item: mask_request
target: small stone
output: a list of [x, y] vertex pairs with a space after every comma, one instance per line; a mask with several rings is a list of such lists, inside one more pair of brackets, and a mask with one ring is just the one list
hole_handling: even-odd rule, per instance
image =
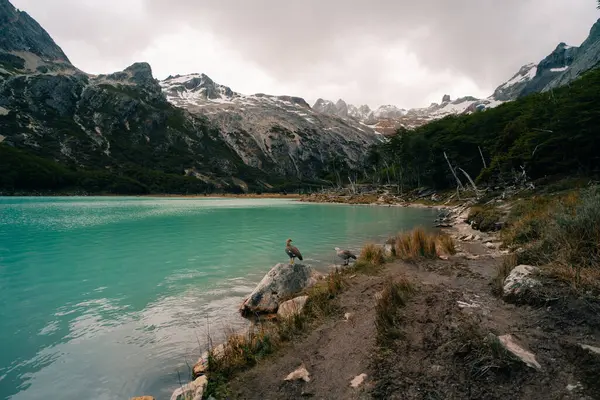
[[600, 347], [596, 347], [584, 344], [580, 344], [580, 347], [585, 350], [587, 350], [598, 355], [600, 355]]
[[527, 365], [532, 368], [539, 370], [541, 370], [541, 366], [536, 360], [534, 354], [523, 348], [516, 343], [512, 335], [508, 334], [507, 335], [499, 336], [498, 339], [505, 349], [514, 355]]
[[496, 249], [496, 245], [490, 242], [486, 243], [485, 246], [489, 249]]
[[481, 236], [477, 235], [474, 237], [475, 242], [476, 241], [480, 241], [482, 240]]
[[353, 314], [348, 312], [344, 314], [344, 319], [347, 321], [351, 319], [353, 315]]
[[363, 373], [352, 379], [351, 383], [350, 381], [350, 386], [354, 388], [358, 388], [359, 386], [363, 384], [364, 381], [367, 376], [367, 374]]
[[291, 373], [287, 375], [287, 377], [283, 380], [287, 381], [302, 380], [306, 382], [310, 382], [310, 377], [309, 373], [304, 366], [305, 365], [301, 365], [300, 367]]
[[301, 313], [308, 299], [308, 296], [300, 296], [290, 300], [286, 301], [280, 304], [277, 313], [278, 318], [287, 319], [292, 317]]
[[570, 384], [568, 384], [566, 388], [569, 391], [579, 390], [583, 389], [583, 388], [581, 384], [582, 383], [578, 383], [574, 385]]
[[476, 302], [470, 303], [465, 302], [461, 301], [456, 302], [458, 303], [459, 308], [478, 308], [480, 307], [479, 304], [475, 303]]

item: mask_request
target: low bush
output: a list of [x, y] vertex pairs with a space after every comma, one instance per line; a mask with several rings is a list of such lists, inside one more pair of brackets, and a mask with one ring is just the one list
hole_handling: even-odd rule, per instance
[[532, 264], [544, 267], [555, 277], [573, 285], [577, 288], [600, 289], [600, 188], [595, 186], [579, 191], [551, 197], [536, 197], [518, 202], [511, 211], [507, 228], [502, 236], [506, 244], [513, 247], [522, 246], [517, 253], [517, 264]]
[[495, 207], [489, 206], [475, 206], [472, 207], [468, 216], [467, 221], [472, 224], [472, 227], [483, 232], [487, 232], [494, 231], [498, 230], [500, 220], [502, 215]]

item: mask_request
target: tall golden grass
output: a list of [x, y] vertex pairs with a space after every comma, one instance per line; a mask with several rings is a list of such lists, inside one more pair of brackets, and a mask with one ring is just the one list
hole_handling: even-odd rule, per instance
[[400, 233], [396, 236], [394, 247], [396, 257], [406, 261], [413, 261], [424, 258], [432, 259], [437, 257], [438, 253], [436, 247], [436, 243], [438, 239], [437, 235], [431, 233], [427, 233], [423, 228], [417, 228], [412, 231]]
[[375, 269], [383, 265], [386, 261], [385, 253], [384, 248], [376, 244], [372, 243], [367, 243], [362, 249], [356, 262], [354, 266], [356, 270], [365, 272], [366, 271]]

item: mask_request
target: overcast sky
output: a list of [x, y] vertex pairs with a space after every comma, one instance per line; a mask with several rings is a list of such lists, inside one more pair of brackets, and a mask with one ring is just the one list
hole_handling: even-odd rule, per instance
[[201, 72], [241, 93], [291, 94], [303, 97], [311, 104], [319, 97], [335, 100], [342, 98], [350, 103], [371, 105], [392, 104], [402, 107], [426, 106], [448, 92], [453, 98], [466, 95], [481, 97], [489, 96], [497, 85], [510, 78], [523, 64], [539, 61], [554, 49], [560, 41], [577, 46], [585, 39], [592, 25], [600, 15], [593, 0], [302, 0], [298, 1], [276, 0], [11, 0], [16, 7], [29, 13], [49, 32], [76, 66], [89, 73], [105, 73], [120, 70], [139, 60], [151, 63], [155, 77], [162, 79], [170, 75]]

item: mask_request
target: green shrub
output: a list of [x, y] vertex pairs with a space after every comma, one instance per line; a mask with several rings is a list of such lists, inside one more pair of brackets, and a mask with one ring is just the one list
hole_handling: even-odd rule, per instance
[[498, 224], [502, 216], [500, 212], [494, 207], [490, 206], [475, 206], [471, 208], [467, 221], [472, 224], [472, 228], [485, 232], [494, 231], [498, 229]]

